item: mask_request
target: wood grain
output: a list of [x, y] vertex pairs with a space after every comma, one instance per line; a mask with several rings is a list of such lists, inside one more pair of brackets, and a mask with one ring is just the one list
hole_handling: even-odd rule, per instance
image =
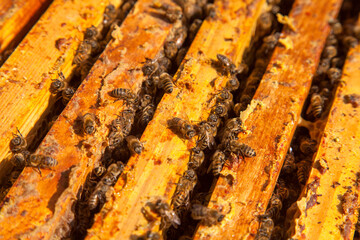
[[[26, 167], [7, 195], [0, 211], [0, 236], [4, 236], [9, 239], [19, 238], [24, 239], [47, 239], [64, 237], [68, 234], [71, 222], [74, 218], [72, 206], [88, 174], [99, 161], [103, 150], [107, 144], [108, 126], [122, 108], [122, 101], [115, 102], [107, 93], [116, 87], [132, 88], [135, 92], [140, 88], [143, 78], [141, 67], [146, 57], [155, 58], [162, 49], [163, 43], [173, 27], [173, 25], [149, 13], [152, 0], [139, 0], [120, 28], [116, 30], [115, 39], [110, 42], [63, 112], [59, 117], [42, 143], [36, 153], [49, 155], [55, 158], [60, 163], [51, 170], [42, 170], [42, 177], [33, 169]], [[92, 136], [83, 136], [75, 134], [75, 120], [88, 112], [95, 113], [100, 123], [96, 129], [96, 133]], [[173, 4], [169, 0], [165, 3]]]
[[204, 21], [199, 31], [175, 77], [177, 86], [171, 94], [166, 94], [159, 104], [153, 120], [148, 125], [141, 138], [145, 149], [140, 155], [131, 157], [125, 170], [114, 187], [114, 192], [109, 202], [107, 202], [101, 212], [95, 216], [95, 223], [88, 233], [87, 239], [128, 239], [133, 234], [142, 234], [148, 230], [159, 231], [159, 221], [148, 223], [141, 212], [141, 208], [149, 201], [153, 201], [160, 197], [169, 203], [176, 187], [177, 182], [187, 167], [190, 148], [195, 142], [182, 140], [167, 127], [166, 120], [177, 116], [195, 122], [206, 119], [209, 114], [210, 107], [215, 103], [209, 101], [213, 98], [213, 93], [223, 88], [229, 77], [221, 76], [211, 65], [211, 59], [215, 60], [218, 53], [224, 54], [232, 59], [237, 65], [241, 62], [245, 48], [249, 45], [252, 36], [255, 30], [257, 20], [263, 9], [265, 1], [261, 0], [252, 1], [246, 0], [244, 1], [215, 1], [217, 14], [215, 19], [208, 18]]
[[[51, 95], [49, 88], [53, 78], [57, 78], [58, 71], [62, 71], [67, 78], [75, 67], [72, 63], [74, 55], [79, 44], [83, 37], [85, 29], [93, 25], [97, 26], [101, 23], [104, 10], [109, 1], [105, 0], [77, 1], [71, 1], [55, 0], [41, 18], [19, 45], [13, 53], [0, 69], [0, 95], [3, 104], [0, 107], [0, 137], [0, 183], [5, 173], [6, 174], [12, 165], [8, 162], [10, 154], [9, 143], [18, 127], [23, 136], [27, 136], [28, 144], [30, 144], [35, 136], [36, 130], [40, 127], [41, 118], [49, 112], [56, 100], [56, 97]], [[56, 48], [55, 44], [58, 39], [66, 40], [60, 50]], [[119, 6], [122, 0], [113, 0], [114, 6]]]
[[[232, 206], [231, 212], [227, 214], [221, 225], [210, 227], [200, 226], [194, 239], [253, 239], [256, 235], [259, 223], [257, 216], [264, 213], [272, 193], [284, 159], [301, 113], [302, 108], [310, 87], [313, 76], [316, 70], [324, 43], [329, 31], [328, 21], [336, 17], [341, 5], [342, 0], [320, 0], [315, 3], [305, 0], [296, 0], [289, 15], [293, 22], [297, 32], [292, 31], [286, 26], [282, 33], [282, 38], [286, 38], [293, 43], [293, 48], [287, 49], [281, 45], [276, 48], [263, 78], [248, 109], [248, 114], [243, 124], [249, 132], [239, 136], [241, 142], [247, 144], [256, 150], [256, 157], [244, 161], [230, 169], [225, 167], [217, 183], [210, 201], [209, 207], [227, 206], [230, 202]], [[231, 183], [227, 180], [230, 176], [234, 179]]]
[[[360, 149], [359, 145], [360, 139], [360, 117], [359, 113], [360, 95], [360, 70], [359, 66], [360, 62], [360, 44], [357, 47], [350, 50], [345, 63], [341, 81], [343, 82], [336, 91], [335, 95], [335, 99], [331, 108], [324, 132], [321, 137], [319, 149], [314, 156], [314, 161], [310, 176], [302, 194], [297, 203], [292, 206], [293, 210], [297, 209], [290, 231], [292, 237], [298, 239], [352, 239], [353, 237], [358, 217], [358, 208], [360, 201], [359, 196], [360, 158], [359, 160]], [[350, 200], [353, 196], [353, 209], [348, 211], [344, 209], [346, 198]], [[345, 99], [350, 96], [355, 96], [354, 102], [349, 102]], [[346, 194], [347, 191], [351, 191], [351, 195]], [[313, 204], [314, 198], [317, 203]]]

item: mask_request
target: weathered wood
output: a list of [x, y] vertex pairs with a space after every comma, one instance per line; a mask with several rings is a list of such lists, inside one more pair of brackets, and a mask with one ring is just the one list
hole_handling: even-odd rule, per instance
[[[315, 3], [305, 0], [296, 0], [289, 16], [295, 27], [295, 32], [286, 26], [281, 36], [292, 42], [293, 48], [286, 48], [279, 45], [275, 50], [266, 72], [248, 109], [241, 115], [248, 132], [239, 136], [241, 142], [247, 144], [256, 150], [256, 157], [234, 165], [232, 169], [225, 167], [216, 185], [209, 204], [210, 207], [226, 206], [230, 203], [232, 208], [220, 225], [211, 227], [200, 226], [194, 239], [253, 239], [256, 235], [259, 223], [257, 216], [264, 213], [272, 193], [284, 159], [301, 113], [302, 108], [310, 87], [312, 79], [318, 65], [321, 52], [330, 29], [328, 23], [330, 19], [336, 19], [342, 0], [322, 0]], [[233, 181], [231, 186], [228, 179], [232, 176]]]
[[0, 55], [6, 49], [10, 49], [15, 47], [18, 43], [25, 35], [32, 26], [43, 12], [49, 5], [53, 0], [31, 0], [27, 1], [15, 0], [3, 0], [0, 4]]
[[[360, 118], [359, 114], [360, 98], [360, 70], [359, 66], [360, 62], [360, 44], [357, 47], [350, 50], [345, 63], [341, 83], [336, 91], [334, 101], [324, 131], [320, 140], [320, 145], [318, 150], [314, 157], [313, 167], [303, 193], [289, 212], [295, 213], [295, 218], [292, 222], [290, 229], [292, 238], [301, 239], [352, 239], [354, 234], [355, 227], [358, 217], [359, 196], [360, 158], [359, 160], [360, 149], [359, 145], [360, 139]], [[353, 100], [347, 99], [353, 95]]]
[[[43, 239], [58, 238], [68, 235], [69, 225], [74, 217], [72, 206], [81, 187], [84, 183], [87, 175], [99, 161], [102, 153], [108, 142], [107, 136], [109, 131], [108, 126], [122, 108], [122, 101], [115, 102], [108, 94], [113, 88], [118, 87], [132, 88], [135, 92], [140, 88], [143, 78], [141, 67], [146, 57], [155, 58], [162, 49], [163, 44], [174, 25], [156, 16], [148, 13], [152, 11], [149, 7], [151, 0], [139, 0], [120, 28], [113, 33], [115, 39], [110, 42], [78, 90], [41, 144], [36, 153], [50, 155], [58, 161], [58, 165], [51, 170], [44, 169], [41, 176], [33, 169], [26, 167], [6, 197], [0, 212], [0, 236], [4, 236], [9, 239], [17, 238], [28, 239]], [[76, 119], [88, 112], [94, 113], [100, 121], [93, 136], [85, 135], [86, 136], [77, 135], [74, 128]], [[173, 2], [165, 1], [169, 4]], [[44, 91], [48, 91], [44, 86]]]
[[256, 26], [256, 22], [264, 6], [265, 1], [261, 0], [252, 1], [246, 0], [244, 1], [215, 1], [217, 16], [213, 19], [209, 18], [204, 21], [177, 74], [176, 81], [177, 88], [170, 94], [166, 94], [159, 104], [153, 120], [148, 125], [141, 138], [145, 149], [140, 155], [131, 157], [125, 170], [114, 187], [114, 192], [109, 202], [107, 202], [101, 212], [95, 216], [95, 222], [93, 226], [88, 232], [87, 239], [128, 239], [133, 234], [142, 234], [148, 230], [158, 231], [160, 221], [149, 223], [142, 214], [141, 209], [149, 201], [154, 201], [159, 197], [170, 203], [177, 182], [187, 167], [190, 147], [194, 145], [194, 141], [187, 141], [180, 138], [167, 127], [166, 120], [176, 117], [187, 118], [194, 123], [206, 119], [214, 102], [208, 102], [214, 97], [213, 93], [223, 88], [228, 80], [228, 76], [221, 76], [211, 65], [211, 60], [215, 60], [218, 53], [228, 55], [237, 65], [241, 62], [245, 48], [249, 45], [251, 38]]
[[[3, 103], [0, 108], [0, 182], [5, 174], [10, 170], [11, 165], [8, 158], [10, 153], [9, 143], [18, 127], [23, 136], [27, 136], [31, 129], [33, 134], [40, 126], [41, 118], [48, 113], [56, 100], [56, 97], [51, 95], [49, 88], [53, 78], [58, 78], [58, 71], [62, 71], [67, 78], [75, 67], [72, 63], [76, 50], [83, 37], [85, 29], [93, 25], [97, 26], [101, 23], [103, 16], [104, 9], [109, 2], [104, 0], [78, 1], [70, 1], [56, 0], [52, 4], [0, 69], [0, 96]], [[56, 41], [62, 38], [65, 42], [61, 46], [59, 50], [56, 46]], [[119, 6], [122, 0], [113, 1], [115, 6]], [[32, 141], [33, 135], [27, 138], [29, 145]]]

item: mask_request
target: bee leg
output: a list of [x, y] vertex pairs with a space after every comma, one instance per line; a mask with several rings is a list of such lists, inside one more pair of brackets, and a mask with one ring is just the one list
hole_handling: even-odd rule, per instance
[[[38, 167], [34, 168], [36, 167], [33, 167], [34, 171], [38, 172], [42, 178], [42, 176], [41, 171], [39, 165]], [[36, 168], [37, 170], [38, 171], [35, 170]]]

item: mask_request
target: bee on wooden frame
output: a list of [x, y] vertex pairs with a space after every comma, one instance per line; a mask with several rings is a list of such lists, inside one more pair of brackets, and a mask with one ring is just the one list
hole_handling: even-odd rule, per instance
[[196, 132], [193, 126], [189, 121], [176, 117], [173, 118], [168, 120], [167, 122], [170, 129], [172, 130], [181, 137], [185, 139], [190, 139], [195, 136]]
[[94, 114], [90, 113], [87, 113], [82, 117], [83, 129], [85, 133], [91, 135], [95, 133], [96, 127], [95, 129], [96, 122], [96, 118]]
[[52, 94], [56, 94], [63, 90], [67, 87], [67, 83], [65, 77], [62, 72], [58, 72], [59, 78], [55, 79], [52, 79], [52, 82], [50, 86], [50, 91]]
[[26, 149], [27, 145], [27, 141], [26, 140], [22, 135], [19, 130], [18, 128], [17, 131], [20, 134], [14, 134], [13, 132], [13, 137], [10, 142], [10, 150], [14, 153], [20, 152]]
[[199, 204], [193, 204], [191, 210], [191, 216], [194, 220], [198, 220], [202, 221], [199, 223], [206, 226], [210, 226], [220, 224], [225, 217], [226, 216], [218, 211], [219, 210], [209, 208]]

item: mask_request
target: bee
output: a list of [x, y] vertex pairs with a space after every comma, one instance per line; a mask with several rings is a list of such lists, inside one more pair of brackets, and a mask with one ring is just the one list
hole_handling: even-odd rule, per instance
[[128, 136], [124, 139], [126, 139], [128, 148], [132, 154], [141, 154], [141, 151], [142, 153], [144, 147], [138, 138], [134, 136]]
[[215, 18], [216, 16], [216, 8], [214, 4], [209, 3], [205, 5], [204, 8], [205, 15], [211, 18]]
[[213, 124], [217, 127], [219, 127], [221, 122], [221, 121], [220, 117], [216, 114], [215, 113], [211, 113], [207, 119], [207, 120], [209, 124]]
[[121, 88], [115, 88], [115, 89], [111, 91], [110, 95], [113, 97], [123, 100], [134, 99], [136, 98], [136, 96], [131, 89]]
[[286, 184], [284, 180], [285, 179], [280, 178], [279, 177], [278, 182], [276, 186], [276, 194], [279, 198], [282, 201], [286, 200], [289, 196], [290, 193], [288, 187], [287, 189]]
[[155, 212], [161, 216], [161, 223], [160, 228], [162, 229], [166, 229], [171, 226], [172, 226], [175, 228], [177, 228], [181, 223], [180, 219], [176, 213], [170, 208], [169, 204], [160, 199], [156, 201], [156, 202], [153, 209], [154, 211]]
[[95, 115], [91, 113], [86, 113], [82, 118], [83, 125], [83, 129], [85, 133], [90, 135], [94, 134], [95, 130]]
[[152, 95], [148, 94], [144, 94], [141, 98], [140, 100], [140, 104], [139, 108], [142, 109], [143, 109], [147, 106], [153, 102], [153, 98]]
[[273, 24], [272, 24], [274, 20], [274, 15], [270, 12], [265, 12], [260, 15], [257, 25], [257, 32], [259, 36], [260, 37], [264, 36], [270, 33], [272, 29]]
[[248, 157], [255, 157], [256, 155], [256, 153], [254, 149], [253, 149], [249, 146], [245, 144], [241, 143], [240, 143], [236, 140], [230, 140], [229, 145], [229, 150], [234, 153], [239, 154], [241, 154], [243, 158]]
[[173, 59], [175, 58], [178, 51], [178, 49], [176, 43], [173, 41], [169, 41], [165, 42], [164, 46], [164, 50], [165, 56], [169, 59]]
[[220, 173], [222, 169], [224, 164], [225, 164], [226, 158], [225, 153], [219, 150], [215, 150], [217, 151], [212, 155], [211, 159], [211, 163], [208, 170], [208, 174], [211, 171], [214, 176], [218, 176]]
[[165, 72], [160, 75], [159, 80], [158, 87], [164, 89], [165, 92], [168, 93], [172, 93], [173, 91], [174, 85], [172, 77], [167, 73]]
[[327, 72], [330, 67], [330, 59], [324, 58], [323, 60], [322, 58], [319, 64], [318, 68], [316, 72], [316, 75], [322, 75], [326, 73], [327, 73]]
[[228, 111], [230, 108], [229, 104], [225, 103], [221, 102], [223, 103], [217, 103], [213, 109], [212, 108], [212, 113], [215, 113], [216, 114], [220, 117], [224, 117], [225, 119], [228, 115]]
[[192, 23], [189, 28], [189, 41], [192, 42], [196, 35], [202, 24], [202, 20], [198, 19], [195, 19]]
[[329, 68], [327, 71], [328, 78], [330, 79], [330, 83], [333, 84], [339, 82], [341, 77], [341, 70], [337, 68]]
[[195, 136], [196, 133], [194, 128], [192, 124], [186, 120], [176, 117], [173, 118], [167, 121], [169, 128], [173, 130], [176, 134], [179, 134], [182, 138], [189, 139], [190, 139]]
[[266, 217], [262, 219], [260, 223], [260, 227], [257, 234], [255, 238], [257, 240], [270, 240], [272, 232], [274, 227], [274, 223], [272, 219], [268, 217]]
[[105, 27], [109, 26], [113, 23], [117, 16], [117, 11], [114, 5], [112, 4], [108, 4], [110, 5], [107, 5], [103, 14], [103, 23]]
[[192, 206], [191, 213], [191, 217], [195, 220], [199, 220], [201, 221], [200, 224], [207, 226], [217, 225], [218, 224], [222, 222], [222, 221], [225, 217], [225, 215], [220, 213], [219, 211], [215, 209], [211, 209], [202, 205], [198, 204], [193, 204]]
[[92, 25], [91, 27], [87, 28], [84, 35], [84, 39], [98, 39], [100, 36], [100, 34], [96, 27]]
[[17, 131], [20, 134], [14, 134], [13, 132], [13, 137], [10, 142], [10, 150], [14, 153], [21, 152], [21, 151], [26, 149], [27, 145], [27, 142], [20, 132], [18, 128]]
[[309, 173], [311, 169], [311, 163], [309, 161], [305, 160], [301, 160], [301, 161], [297, 163], [297, 175], [299, 183], [303, 185], [305, 184], [308, 178]]
[[161, 11], [164, 16], [169, 22], [174, 23], [177, 21], [182, 19], [183, 18], [183, 14], [181, 10], [177, 8], [175, 8], [168, 4], [156, 2], [150, 6], [155, 9], [161, 10]]
[[233, 101], [233, 96], [229, 90], [225, 89], [221, 91], [217, 96], [217, 102], [220, 102]]
[[340, 35], [343, 31], [343, 28], [341, 24], [337, 19], [332, 19], [334, 20], [330, 20], [329, 23], [331, 26], [331, 32], [336, 35]]
[[337, 54], [337, 48], [334, 46], [328, 46], [324, 49], [323, 54], [323, 58], [331, 59], [335, 57]]
[[27, 166], [41, 168], [50, 168], [55, 166], [58, 164], [57, 160], [49, 156], [42, 155], [38, 154], [31, 154], [29, 157], [29, 162], [28, 160]]
[[146, 126], [152, 119], [155, 112], [155, 105], [151, 103], [150, 103], [143, 109], [142, 110], [138, 119], [138, 124], [141, 126]]
[[65, 89], [62, 92], [62, 101], [65, 106], [70, 100], [75, 93], [75, 89], [71, 87], [69, 87]]
[[228, 58], [224, 55], [220, 54], [217, 54], [217, 58], [219, 62], [220, 63], [224, 70], [232, 75], [236, 73], [236, 67], [234, 63]]
[[300, 143], [300, 151], [306, 155], [311, 155], [316, 151], [317, 141], [310, 138], [304, 137], [305, 138], [301, 138]]
[[190, 0], [191, 1], [185, 0], [177, 0], [176, 3], [181, 6], [182, 9], [184, 13], [184, 15], [187, 21], [190, 22], [194, 20], [192, 19], [201, 18], [202, 16], [202, 11], [201, 2], [200, 5], [198, 1]]
[[266, 211], [265, 213], [265, 217], [270, 217], [268, 218], [276, 219], [279, 215], [282, 208], [282, 202], [278, 195], [274, 194], [273, 194], [270, 200], [270, 205]]
[[147, 231], [147, 232], [140, 236], [135, 235], [131, 235], [130, 238], [130, 240], [160, 240], [161, 238], [160, 234], [156, 232]]
[[207, 148], [211, 149], [216, 145], [214, 137], [214, 134], [212, 133], [212, 129], [210, 125], [206, 122], [199, 126], [198, 140], [196, 141], [196, 145], [199, 149], [203, 150]]
[[294, 172], [296, 169], [295, 159], [293, 154], [291, 153], [287, 153], [282, 170], [282, 172], [286, 174], [290, 174]]
[[240, 117], [235, 117], [237, 118], [232, 118], [226, 121], [225, 126], [225, 131], [230, 131], [235, 133], [236, 134], [237, 134], [244, 131], [244, 129], [242, 127], [242, 121]]
[[67, 85], [65, 77], [62, 72], [60, 72], [58, 73], [59, 77], [58, 79], [52, 79], [52, 82], [50, 86], [50, 91], [52, 94], [56, 94], [63, 90], [67, 87]]
[[188, 168], [190, 169], [197, 170], [203, 162], [205, 158], [204, 152], [199, 148], [197, 147], [193, 147], [190, 152], [190, 156], [188, 164]]
[[19, 176], [21, 172], [22, 171], [18, 171], [14, 170], [16, 171], [12, 171], [8, 179], [9, 184], [12, 185], [13, 185], [15, 181], [16, 181]]
[[19, 168], [23, 167], [27, 164], [29, 156], [30, 156], [30, 152], [26, 150], [24, 150], [20, 152], [14, 154], [11, 159], [11, 163], [16, 167], [20, 167]]
[[102, 177], [106, 172], [106, 168], [102, 166], [98, 166], [100, 167], [96, 167], [93, 171], [94, 175], [98, 178]]
[[320, 94], [316, 93], [313, 93], [310, 100], [310, 104], [306, 113], [309, 114], [313, 115], [316, 118], [320, 118], [323, 111], [323, 103], [324, 103], [323, 99]]
[[335, 48], [338, 44], [338, 41], [336, 37], [333, 33], [330, 33], [327, 38], [326, 41], [325, 45], [328, 46], [335, 46]]
[[226, 88], [230, 90], [230, 91], [234, 91], [238, 89], [240, 87], [240, 83], [236, 76], [232, 76], [227, 82], [226, 84]]
[[154, 60], [146, 58], [146, 60], [143, 66], [142, 67], [142, 71], [144, 76], [147, 76], [152, 77], [160, 69], [160, 65], [157, 60]]
[[175, 209], [177, 209], [188, 201], [190, 192], [193, 190], [197, 182], [197, 176], [194, 170], [190, 169], [186, 171], [180, 179], [177, 185], [177, 188], [172, 199], [172, 205], [173, 205]]
[[162, 70], [160, 71], [166, 71], [170, 69], [171, 69], [172, 63], [170, 59], [164, 56], [159, 58], [158, 59], [157, 61], [159, 65], [160, 70], [161, 68]]
[[86, 40], [80, 43], [73, 60], [73, 64], [79, 65], [89, 59], [91, 55], [92, 51], [96, 44], [93, 40]]

